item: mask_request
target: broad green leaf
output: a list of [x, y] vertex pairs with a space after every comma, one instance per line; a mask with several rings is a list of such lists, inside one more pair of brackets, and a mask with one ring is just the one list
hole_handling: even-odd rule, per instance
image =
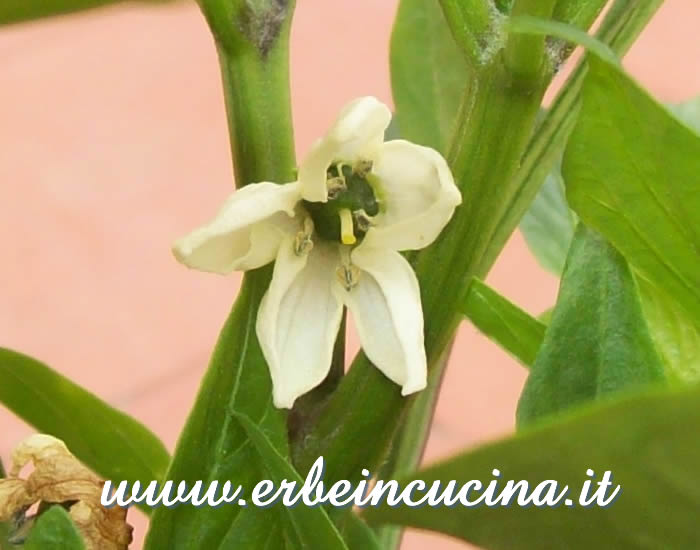
[[[301, 543], [301, 548], [308, 548], [330, 550], [348, 550], [340, 534], [322, 506], [310, 507], [301, 503], [292, 507], [284, 507], [292, 527]], [[297, 481], [297, 487], [301, 487], [304, 481], [289, 462], [275, 447], [258, 425], [242, 414], [235, 414], [237, 419], [246, 431], [270, 479], [279, 487], [283, 480]]]
[[66, 510], [56, 504], [40, 515], [35, 524], [31, 529], [24, 545], [24, 550], [84, 550], [85, 548], [82, 538]]
[[664, 379], [663, 365], [655, 349], [643, 316], [636, 284], [623, 257], [598, 234], [579, 223], [572, 243], [552, 318], [518, 405], [517, 417], [519, 425], [523, 426], [577, 405], [605, 397], [614, 392], [625, 391], [647, 384], [659, 382]]
[[[576, 215], [569, 208], [565, 195], [565, 185], [561, 174], [560, 167], [556, 167], [547, 177], [532, 204], [520, 223], [520, 229], [529, 248], [542, 267], [557, 275], [561, 274], [576, 223]], [[679, 119], [700, 133], [700, 97], [683, 103], [667, 105]]]
[[[259, 302], [269, 283], [271, 271], [269, 267], [247, 273], [235, 304], [223, 328], [200, 388], [196, 403], [181, 435], [166, 479], [186, 482], [190, 487], [199, 479], [206, 485], [215, 480], [228, 480], [247, 489], [260, 478], [260, 468], [246, 433], [233, 416], [237, 413], [244, 414], [264, 427], [278, 449], [286, 451], [286, 414], [272, 405], [269, 373], [255, 333], [255, 322]], [[218, 507], [182, 505], [174, 508], [159, 507], [154, 511], [145, 546], [146, 550], [191, 550], [191, 540], [197, 540], [201, 548], [217, 548], [241, 508], [235, 505]]]
[[[599, 549], [632, 550], [649, 549], [686, 550], [700, 547], [700, 532], [697, 525], [697, 511], [700, 507], [700, 444], [694, 435], [700, 430], [700, 386], [679, 390], [655, 390], [627, 397], [617, 402], [596, 405], [509, 438], [463, 454], [399, 480], [403, 485], [413, 479], [422, 479], [428, 484], [440, 479], [443, 489], [450, 480], [458, 480], [458, 487], [470, 480], [481, 480], [484, 486], [494, 479], [491, 471], [496, 467], [501, 473], [499, 492], [508, 480], [524, 480], [529, 482], [529, 495], [536, 485], [546, 480], [556, 480], [562, 489], [567, 484], [572, 506], [546, 507], [518, 507], [515, 496], [510, 506], [446, 507], [382, 507], [365, 509], [364, 516], [372, 523], [391, 523], [437, 531], [460, 538], [486, 550], [586, 550]], [[595, 471], [595, 481], [600, 481], [604, 472], [611, 470], [613, 487], [619, 484], [622, 488], [618, 498], [608, 508], [579, 506], [578, 498], [588, 469]], [[471, 491], [470, 500], [476, 499], [482, 493]]]
[[[0, 3], [0, 25], [38, 19], [63, 14], [81, 11], [111, 4], [114, 4], [124, 0], [3, 0]], [[162, 3], [168, 0], [140, 0], [144, 3]]]
[[696, 97], [696, 98], [676, 104], [669, 105], [669, 109], [683, 122], [691, 128], [697, 133], [700, 133], [700, 96]]
[[52, 435], [64, 441], [73, 454], [85, 464], [107, 479], [148, 482], [162, 479], [169, 463], [169, 456], [163, 444], [153, 433], [133, 418], [119, 411], [42, 363], [25, 355], [0, 347], [0, 403], [39, 431]]
[[563, 169], [569, 203], [586, 224], [602, 233], [624, 256], [635, 271], [659, 292], [664, 293], [686, 310], [692, 323], [700, 325], [700, 185], [700, 137], [673, 116], [616, 67], [591, 56], [588, 75], [582, 91], [583, 101], [581, 111], [564, 156]]
[[564, 184], [558, 166], [548, 175], [530, 207], [520, 223], [520, 229], [529, 248], [542, 267], [557, 275], [561, 274], [573, 235], [576, 223], [576, 218], [569, 208], [565, 197]]
[[458, 48], [448, 27], [438, 0], [401, 0], [392, 32], [390, 53], [392, 92], [403, 138], [424, 145], [432, 147], [444, 153], [455, 122], [460, 100], [470, 79], [466, 60]]
[[700, 332], [697, 327], [689, 321], [687, 313], [674, 301], [656, 291], [655, 287], [651, 285], [642, 278], [637, 278], [644, 314], [657, 350], [664, 361], [669, 378], [689, 382], [700, 381]]
[[479, 280], [475, 278], [471, 284], [463, 308], [463, 314], [483, 333], [511, 354], [525, 366], [531, 366], [542, 343], [547, 326], [531, 316]]

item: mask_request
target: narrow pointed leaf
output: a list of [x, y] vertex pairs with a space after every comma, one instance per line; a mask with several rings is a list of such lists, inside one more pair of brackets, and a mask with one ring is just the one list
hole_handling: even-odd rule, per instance
[[653, 99], [616, 66], [592, 57], [583, 91], [582, 109], [564, 156], [563, 171], [569, 203], [586, 224], [602, 233], [625, 257], [634, 271], [685, 309], [694, 325], [700, 325], [700, 198], [700, 137]]
[[[44, 18], [52, 16], [82, 11], [119, 2], [124, 0], [3, 0], [0, 3], [0, 25]], [[167, 0], [141, 0], [141, 2], [148, 3], [161, 3]]]
[[382, 550], [381, 544], [377, 536], [371, 528], [355, 513], [353, 512], [343, 514], [342, 523], [338, 526], [349, 550]]
[[391, 76], [393, 96], [403, 138], [424, 145], [432, 147], [444, 153], [456, 119], [460, 100], [469, 81], [468, 66], [451, 33], [444, 16], [439, 0], [401, 0], [398, 10], [391, 38]]
[[[700, 507], [700, 444], [692, 435], [700, 431], [700, 386], [682, 390], [657, 390], [625, 398], [616, 402], [596, 405], [509, 438], [463, 454], [399, 480], [403, 485], [413, 479], [422, 479], [429, 485], [439, 479], [443, 486], [454, 478], [460, 486], [470, 480], [479, 480], [485, 485], [494, 479], [492, 471], [495, 467], [501, 471], [499, 493], [508, 480], [526, 480], [529, 484], [528, 496], [544, 480], [557, 480], [560, 490], [567, 484], [572, 505], [553, 507], [517, 506], [517, 492], [510, 505], [466, 507], [458, 503], [453, 507], [382, 507], [365, 509], [364, 515], [372, 524], [391, 523], [436, 531], [460, 538], [486, 550], [580, 550], [603, 549], [627, 550], [656, 549], [682, 550], [700, 547], [700, 532], [697, 527], [697, 511]], [[613, 473], [612, 483], [622, 487], [618, 498], [607, 507], [581, 507], [578, 500], [588, 469], [592, 469], [598, 482], [607, 469]], [[482, 495], [482, 491], [471, 491], [470, 502]]]
[[73, 454], [105, 479], [148, 482], [162, 479], [168, 466], [169, 456], [162, 442], [147, 428], [131, 417], [114, 408], [42, 363], [31, 357], [0, 347], [0, 403], [40, 432], [52, 435], [64, 441]]
[[[269, 284], [270, 267], [247, 274], [235, 304], [222, 330], [207, 371], [202, 382], [195, 406], [191, 412], [179, 441], [166, 480], [186, 481], [189, 487], [200, 479], [206, 486], [214, 480], [225, 481], [249, 489], [260, 479], [260, 469], [245, 432], [233, 415], [241, 412], [264, 427], [278, 449], [286, 450], [286, 436], [285, 413], [272, 405], [271, 383], [267, 367], [255, 333], [255, 322], [259, 301]], [[215, 548], [226, 534], [241, 508], [234, 504], [215, 508], [207, 506], [197, 507], [188, 504], [172, 508], [159, 507], [154, 511], [145, 546], [146, 550], [191, 550], [191, 540], [197, 540], [201, 548]]]
[[483, 333], [520, 361], [524, 366], [531, 366], [542, 343], [546, 329], [546, 325], [534, 318], [479, 280], [473, 279], [462, 310], [465, 316]]
[[67, 512], [60, 505], [55, 505], [45, 512], [41, 514], [35, 524], [31, 529], [24, 545], [24, 550], [84, 550], [85, 546], [81, 536]]
[[[290, 523], [301, 543], [301, 548], [315, 548], [327, 550], [348, 550], [339, 532], [324, 509], [320, 506], [312, 507], [300, 503], [293, 507], [284, 507]], [[246, 431], [270, 479], [278, 486], [283, 480], [296, 481], [298, 489], [305, 482], [283, 455], [282, 456], [258, 425], [242, 414], [236, 414], [237, 419]]]
[[241, 510], [234, 520], [225, 536], [216, 547], [221, 550], [226, 550], [234, 548], [260, 548], [260, 550], [285, 550], [286, 546], [284, 535], [282, 531], [282, 523], [278, 516], [279, 510], [248, 506]]
[[519, 425], [523, 426], [582, 403], [608, 397], [612, 393], [634, 389], [647, 384], [659, 383], [665, 379], [663, 366], [654, 346], [643, 316], [636, 284], [623, 257], [599, 235], [579, 223], [569, 254], [556, 305], [541, 348], [533, 365], [518, 406], [517, 416]]

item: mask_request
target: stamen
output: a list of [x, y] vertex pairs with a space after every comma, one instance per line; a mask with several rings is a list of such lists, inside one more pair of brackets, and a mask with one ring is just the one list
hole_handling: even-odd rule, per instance
[[363, 178], [367, 176], [371, 172], [373, 165], [373, 160], [358, 160], [353, 168], [353, 172]]
[[357, 240], [354, 234], [353, 217], [349, 209], [343, 207], [339, 212], [341, 226], [340, 228], [341, 240], [343, 244], [350, 245], [355, 244]]
[[305, 217], [303, 224], [303, 229], [296, 234], [294, 245], [294, 251], [297, 256], [309, 253], [313, 247], [312, 234], [313, 236], [314, 225], [313, 220], [309, 217]]
[[361, 209], [353, 211], [353, 219], [358, 231], [365, 233], [374, 225], [374, 221], [373, 217], [369, 216], [364, 209]]
[[345, 179], [341, 177], [331, 177], [326, 182], [328, 190], [328, 198], [331, 200], [335, 198], [343, 191], [347, 190], [347, 187]]
[[338, 176], [337, 177], [341, 179], [344, 185], [347, 183], [343, 171], [344, 162], [338, 162], [335, 164]]
[[336, 274], [340, 282], [348, 292], [358, 284], [361, 272], [359, 268], [351, 263], [350, 256], [350, 249], [346, 247], [340, 246], [341, 265], [336, 269]]

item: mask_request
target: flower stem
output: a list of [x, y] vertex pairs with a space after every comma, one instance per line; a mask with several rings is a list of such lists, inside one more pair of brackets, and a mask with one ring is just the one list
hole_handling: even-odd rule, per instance
[[467, 57], [468, 61], [475, 66], [482, 64], [485, 52], [490, 48], [490, 42], [496, 38], [494, 34], [497, 21], [496, 7], [492, 5], [491, 0], [439, 0], [447, 22], [451, 29], [455, 40]]
[[[545, 36], [512, 33], [509, 37], [504, 52], [505, 65], [509, 70], [513, 78], [519, 82], [520, 87], [527, 88], [536, 88], [545, 72], [543, 65], [546, 59], [545, 52]], [[511, 10], [511, 16], [526, 15], [550, 19], [557, 0], [515, 0]]]
[[[230, 8], [238, 2], [221, 2], [217, 0], [201, 0], [202, 8], [216, 38], [223, 82], [236, 184], [240, 187], [249, 183], [263, 181], [286, 182], [294, 180], [295, 158], [289, 82], [288, 36], [294, 1], [269, 1], [271, 13], [264, 12], [265, 8], [254, 10], [246, 2], [237, 8]], [[257, 39], [258, 35], [273, 37], [272, 41]], [[241, 23], [236, 25], [235, 13]]]
[[[295, 164], [288, 74], [289, 28], [294, 6], [293, 0], [201, 0], [201, 7], [215, 38], [221, 65], [236, 182], [239, 186], [258, 181], [288, 182], [293, 180]], [[233, 420], [232, 411], [266, 424], [266, 430], [280, 444], [280, 452], [286, 453], [286, 414], [274, 408], [270, 399], [271, 387], [266, 365], [255, 332], [255, 321], [260, 300], [268, 288], [272, 270], [270, 265], [246, 273], [235, 304], [223, 328], [195, 402], [179, 440], [166, 479], [182, 480], [191, 485], [197, 480], [233, 480], [246, 485], [255, 474], [253, 466], [242, 468], [239, 462], [230, 460], [244, 445], [245, 435]], [[145, 546], [145, 550], [191, 548], [194, 540], [198, 548], [215, 548], [225, 536], [240, 510], [239, 506], [221, 508], [182, 506], [170, 509], [162, 507], [154, 511]]]

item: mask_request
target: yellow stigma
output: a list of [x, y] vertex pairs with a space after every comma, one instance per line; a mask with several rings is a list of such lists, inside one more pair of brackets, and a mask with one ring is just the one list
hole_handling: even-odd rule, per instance
[[343, 244], [350, 245], [355, 244], [357, 239], [354, 234], [353, 218], [349, 209], [345, 208], [339, 211], [339, 215], [341, 224], [340, 232], [341, 236], [341, 240]]

